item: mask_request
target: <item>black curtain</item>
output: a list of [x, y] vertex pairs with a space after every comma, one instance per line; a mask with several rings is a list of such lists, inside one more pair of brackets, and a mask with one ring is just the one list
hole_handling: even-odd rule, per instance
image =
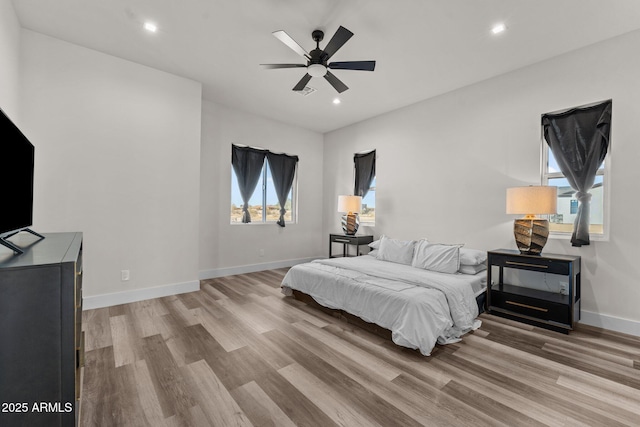
[[568, 111], [556, 114], [547, 114], [542, 116], [542, 122], [544, 137], [550, 148], [561, 170], [576, 193], [579, 204], [571, 241], [573, 246], [589, 245], [589, 218], [591, 194], [589, 192], [595, 181], [596, 172], [604, 160], [609, 147], [612, 106], [612, 101], [608, 100], [602, 103], [587, 107], [572, 109]]
[[354, 155], [355, 171], [355, 178], [354, 195], [358, 196], [365, 197], [369, 190], [376, 173], [375, 163], [376, 151], [374, 150], [367, 153], [357, 153]]
[[280, 216], [277, 222], [281, 227], [285, 227], [285, 223], [284, 216], [286, 212], [285, 206], [287, 197], [292, 187], [295, 174], [296, 167], [298, 160], [298, 156], [292, 156], [284, 154], [275, 154], [268, 151], [267, 157], [276, 193], [280, 207]]
[[236, 175], [243, 203], [243, 210], [242, 223], [251, 223], [251, 217], [248, 208], [248, 203], [255, 189], [261, 173], [267, 151], [248, 147], [243, 147], [232, 145], [232, 166]]

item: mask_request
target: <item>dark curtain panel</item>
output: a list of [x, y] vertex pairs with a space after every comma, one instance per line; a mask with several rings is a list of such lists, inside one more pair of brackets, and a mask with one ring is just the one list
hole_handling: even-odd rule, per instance
[[365, 197], [370, 188], [376, 172], [375, 163], [376, 151], [374, 150], [367, 153], [358, 153], [354, 155], [355, 169], [355, 178], [354, 195], [358, 196]]
[[284, 154], [275, 154], [268, 151], [267, 157], [276, 193], [280, 207], [280, 216], [277, 222], [281, 227], [285, 227], [285, 223], [284, 216], [286, 212], [285, 206], [288, 195], [292, 187], [297, 163], [299, 159], [297, 156], [292, 156]]
[[573, 246], [589, 245], [589, 218], [591, 194], [589, 192], [595, 181], [596, 172], [604, 160], [609, 144], [612, 107], [612, 101], [610, 100], [593, 106], [573, 109], [561, 113], [543, 115], [542, 122], [544, 137], [550, 148], [561, 170], [576, 193], [579, 204], [571, 241]]
[[240, 147], [232, 144], [232, 166], [236, 175], [243, 203], [243, 212], [242, 223], [251, 223], [251, 217], [248, 208], [248, 203], [255, 189], [261, 173], [267, 151], [248, 147]]

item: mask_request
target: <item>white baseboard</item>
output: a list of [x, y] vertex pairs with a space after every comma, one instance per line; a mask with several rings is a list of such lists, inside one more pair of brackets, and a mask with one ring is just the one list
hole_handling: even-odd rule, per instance
[[580, 323], [609, 330], [632, 335], [640, 336], [640, 322], [632, 320], [614, 317], [593, 312], [581, 310], [581, 316]]
[[322, 258], [323, 257], [313, 257], [309, 258], [305, 258], [289, 260], [271, 262], [239, 266], [206, 270], [199, 271], [199, 276], [200, 280], [203, 280], [239, 274], [243, 274], [260, 271], [282, 268], [288, 267]]
[[83, 297], [83, 310], [93, 309], [107, 307], [150, 299], [191, 292], [200, 290], [200, 285], [199, 281], [191, 281], [182, 283], [172, 284], [154, 287], [114, 293]]

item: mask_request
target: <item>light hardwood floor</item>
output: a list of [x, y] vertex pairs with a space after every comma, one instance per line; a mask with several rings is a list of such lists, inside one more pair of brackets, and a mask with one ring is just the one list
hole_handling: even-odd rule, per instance
[[81, 416], [81, 426], [357, 426], [515, 426], [640, 425], [640, 338], [580, 326], [568, 336], [484, 314], [482, 328], [465, 336], [460, 343], [436, 347], [431, 357], [425, 357], [280, 294], [279, 285], [286, 270], [282, 269], [202, 281], [201, 291], [84, 312], [85, 347], [86, 351]]

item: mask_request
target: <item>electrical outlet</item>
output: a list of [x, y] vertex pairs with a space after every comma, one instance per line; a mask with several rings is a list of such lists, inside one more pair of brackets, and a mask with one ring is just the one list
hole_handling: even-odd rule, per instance
[[130, 278], [130, 271], [128, 270], [121, 270], [121, 281], [128, 281]]
[[568, 295], [568, 282], [560, 282], [560, 294], [564, 295]]
[[259, 256], [262, 257], [264, 256], [264, 249], [260, 249], [259, 252]]

